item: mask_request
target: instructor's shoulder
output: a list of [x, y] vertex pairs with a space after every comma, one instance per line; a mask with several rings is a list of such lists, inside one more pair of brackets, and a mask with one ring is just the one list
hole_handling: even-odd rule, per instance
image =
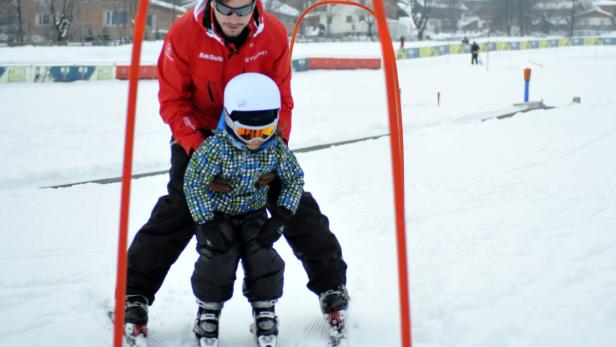
[[200, 28], [199, 24], [194, 14], [194, 9], [187, 12], [173, 22], [167, 34], [171, 36], [176, 40], [184, 38], [192, 40], [194, 34], [199, 32]]

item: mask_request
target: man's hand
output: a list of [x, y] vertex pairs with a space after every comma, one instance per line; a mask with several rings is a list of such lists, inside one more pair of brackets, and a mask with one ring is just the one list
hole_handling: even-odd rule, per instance
[[280, 207], [273, 213], [271, 218], [265, 224], [257, 237], [257, 241], [264, 247], [272, 247], [274, 242], [276, 242], [282, 235], [287, 225], [292, 217], [292, 212], [286, 209], [287, 208]]
[[213, 192], [218, 193], [226, 193], [231, 191], [231, 186], [229, 182], [221, 178], [213, 178], [215, 179], [211, 182], [210, 182], [208, 186]]
[[260, 177], [256, 184], [260, 187], [262, 187], [268, 185], [277, 177], [275, 173], [273, 172], [269, 172]]

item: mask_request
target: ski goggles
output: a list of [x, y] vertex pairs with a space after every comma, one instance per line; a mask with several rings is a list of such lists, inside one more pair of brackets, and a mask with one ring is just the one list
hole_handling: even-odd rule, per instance
[[228, 6], [220, 2], [220, 0], [215, 0], [214, 2], [216, 10], [220, 13], [225, 16], [229, 16], [233, 13], [240, 17], [246, 16], [252, 12], [256, 4], [256, 0], [253, 0], [252, 3], [244, 6], [238, 7], [237, 8]]
[[242, 142], [249, 143], [259, 140], [264, 142], [270, 139], [276, 132], [278, 120], [277, 113], [278, 115], [278, 110], [267, 110], [269, 111], [255, 112], [243, 112], [245, 117], [250, 113], [249, 117], [262, 118], [270, 118], [274, 121], [266, 125], [253, 125], [240, 123], [238, 120], [233, 120], [231, 116], [225, 111], [225, 123]]

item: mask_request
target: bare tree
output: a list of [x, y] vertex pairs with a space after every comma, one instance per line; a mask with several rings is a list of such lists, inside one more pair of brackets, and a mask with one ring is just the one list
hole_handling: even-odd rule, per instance
[[570, 16], [568, 21], [569, 27], [569, 35], [570, 37], [574, 36], [574, 31], [575, 33], [577, 15], [580, 11], [582, 8], [582, 4], [577, 0], [571, 0], [571, 7]]
[[432, 0], [411, 0], [410, 7], [411, 5], [411, 19], [417, 30], [417, 35], [419, 41], [423, 40], [423, 36], [429, 20], [430, 20]]
[[517, 20], [521, 35], [527, 35], [531, 30], [531, 24], [532, 26], [531, 17], [532, 9], [536, 1], [534, 0], [518, 0], [517, 13]]
[[21, 10], [21, 2], [18, 0], [2, 0], [0, 3], [0, 32], [8, 41], [23, 42], [23, 30]]
[[21, 0], [17, 0], [16, 3], [17, 16], [18, 24], [18, 30], [17, 41], [21, 43], [23, 43], [24, 38], [23, 37], [23, 24], [22, 13]]
[[496, 0], [498, 5], [495, 17], [493, 23], [493, 29], [504, 32], [508, 35], [511, 35], [513, 25], [514, 11], [514, 0]]
[[300, 2], [292, 0], [262, 0], [264, 8], [267, 12], [271, 12], [275, 10], [279, 10], [285, 7], [285, 6], [289, 6], [301, 12], [306, 8], [316, 1], [302, 1]]
[[75, 8], [76, 2], [75, 0], [47, 0], [53, 21], [54, 26], [56, 30], [57, 38], [57, 43], [65, 43], [68, 39], [68, 33], [74, 19], [73, 14]]
[[494, 0], [496, 7], [496, 11], [494, 20], [492, 24], [492, 29], [498, 31], [504, 32], [508, 35], [512, 35], [514, 27], [518, 29], [516, 33], [522, 35], [529, 33], [531, 29], [531, 12], [537, 0]]
[[295, 4], [295, 7], [301, 12], [308, 8], [310, 6], [314, 3], [314, 1], [306, 0], [304, 1], [299, 2], [301, 3]]
[[457, 31], [460, 18], [460, 14], [463, 7], [463, 5], [460, 0], [446, 0], [447, 9], [448, 25], [447, 29], [452, 32]]
[[266, 12], [271, 12], [273, 8], [274, 9], [278, 2], [277, 0], [262, 0], [263, 6]]
[[366, 33], [369, 39], [372, 41], [374, 40], [373, 34], [374, 32], [375, 18], [371, 15], [373, 14], [366, 13], [363, 9], [359, 11], [358, 12], [360, 16], [360, 22], [362, 22], [366, 23], [367, 27], [367, 29]]

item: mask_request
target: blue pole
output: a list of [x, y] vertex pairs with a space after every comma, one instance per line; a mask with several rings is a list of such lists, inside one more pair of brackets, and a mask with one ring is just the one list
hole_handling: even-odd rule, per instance
[[525, 89], [524, 96], [524, 102], [527, 103], [529, 102], [529, 85], [531, 77], [531, 72], [532, 72], [530, 68], [528, 68], [524, 69], [524, 71]]

